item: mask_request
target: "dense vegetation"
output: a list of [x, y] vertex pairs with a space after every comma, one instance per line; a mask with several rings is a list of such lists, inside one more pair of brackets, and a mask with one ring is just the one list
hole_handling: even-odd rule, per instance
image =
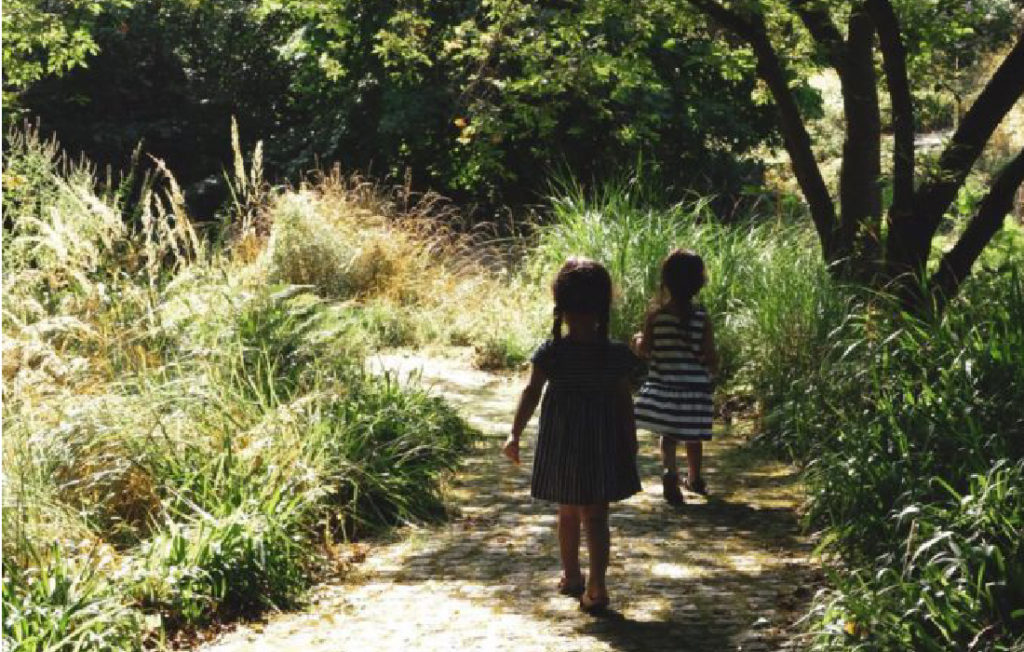
[[[439, 399], [363, 370], [363, 360], [383, 320], [352, 304], [326, 302], [324, 298], [401, 292], [378, 249], [345, 259], [345, 267], [329, 269], [330, 291], [321, 297], [287, 281], [324, 282], [313, 263], [322, 232], [340, 228], [328, 213], [315, 215], [320, 233], [301, 232], [295, 225], [318, 199], [312, 191], [292, 194], [267, 210], [276, 227], [269, 245], [254, 249], [251, 231], [237, 230], [220, 249], [199, 239], [184, 214], [173, 177], [148, 178], [134, 202], [114, 188], [98, 187], [90, 169], [61, 160], [55, 149], [30, 133], [12, 135], [5, 157], [4, 234], [3, 637], [10, 649], [130, 649], [180, 629], [293, 603], [326, 560], [332, 541], [346, 540], [389, 525], [441, 516], [440, 481], [474, 439], [472, 431]], [[359, 220], [360, 208], [340, 188], [324, 184], [319, 189], [336, 212]], [[344, 255], [342, 242], [330, 241], [336, 256]]]
[[[340, 161], [345, 167], [491, 206], [537, 202], [551, 171], [567, 168], [584, 177], [601, 177], [643, 158], [672, 184], [738, 194], [744, 184], [757, 182], [758, 165], [743, 154], [771, 136], [771, 108], [753, 103], [749, 60], [731, 56], [727, 44], [716, 41], [700, 21], [670, 2], [594, 2], [537, 7], [526, 1], [389, 3], [246, 0], [79, 1], [76, 8], [56, 17], [32, 0], [15, 0], [4, 7], [6, 81], [5, 90], [19, 118], [41, 118], [43, 130], [56, 132], [71, 151], [85, 150], [93, 160], [119, 166], [139, 141], [177, 171], [195, 206], [207, 218], [209, 194], [217, 198], [222, 162], [230, 156], [223, 135], [231, 116], [238, 116], [244, 132], [265, 140], [268, 173], [293, 178], [321, 161]], [[77, 62], [83, 64], [59, 76], [44, 71], [62, 71]]]
[[817, 598], [810, 623], [816, 649], [913, 650], [985, 649], [1010, 651], [1024, 645], [1024, 423], [1019, 407], [1024, 402], [1024, 234], [1018, 226], [1002, 232], [944, 321], [927, 323], [900, 311], [895, 298], [836, 283], [819, 260], [812, 228], [789, 221], [722, 226], [712, 222], [701, 204], [658, 210], [623, 186], [594, 197], [571, 195], [556, 202], [557, 222], [541, 232], [536, 261], [547, 269], [570, 252], [581, 252], [608, 263], [622, 294], [614, 320], [620, 337], [634, 330], [656, 281], [657, 267], [667, 243], [685, 243], [704, 254], [711, 283], [701, 294], [714, 319], [723, 355], [723, 394], [752, 395], [760, 401], [764, 426], [760, 441], [803, 466], [809, 494], [808, 524], [821, 535], [819, 547], [830, 573], [831, 589]]
[[[238, 221], [225, 227], [221, 246], [203, 244], [176, 213], [171, 176], [146, 182], [150, 191], [133, 204], [92, 179], [87, 169], [62, 163], [30, 134], [12, 138], [7, 161], [13, 185], [3, 202], [15, 225], [5, 236], [5, 382], [4, 637], [31, 650], [64, 639], [116, 650], [177, 629], [293, 602], [316, 572], [317, 548], [378, 526], [438, 513], [437, 472], [451, 467], [470, 439], [466, 429], [443, 403], [360, 371], [366, 350], [386, 345], [474, 344], [482, 366], [520, 363], [547, 329], [547, 281], [556, 262], [580, 253], [607, 262], [619, 288], [612, 332], [623, 338], [639, 323], [668, 243], [686, 243], [705, 254], [711, 282], [701, 296], [716, 321], [723, 360], [722, 393], [757, 398], [765, 428], [760, 440], [805, 467], [810, 496], [809, 525], [818, 530], [833, 586], [816, 601], [811, 625], [819, 648], [1010, 649], [1024, 641], [1021, 528], [1024, 523], [1024, 424], [1016, 407], [1024, 398], [1024, 237], [1016, 227], [1002, 234], [944, 322], [928, 323], [899, 312], [886, 297], [835, 283], [819, 258], [814, 232], [795, 214], [722, 226], [704, 201], [651, 209], [662, 202], [636, 177], [593, 193], [567, 183], [552, 201], [553, 222], [516, 246], [524, 257], [502, 271], [497, 247], [442, 230], [434, 203], [403, 214], [374, 187], [333, 176], [295, 190], [267, 190], [236, 206]], [[243, 168], [234, 175], [240, 188], [253, 173]]]

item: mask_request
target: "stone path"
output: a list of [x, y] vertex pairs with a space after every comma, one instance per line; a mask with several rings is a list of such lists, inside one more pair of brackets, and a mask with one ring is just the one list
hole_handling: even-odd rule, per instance
[[201, 649], [207, 652], [382, 650], [622, 650], [772, 650], [801, 648], [795, 620], [804, 613], [821, 576], [810, 558], [811, 545], [800, 533], [796, 508], [802, 494], [794, 469], [747, 452], [742, 434], [720, 432], [705, 454], [706, 476], [713, 496], [707, 500], [688, 493], [686, 507], [672, 508], [661, 500], [655, 439], [641, 431], [640, 463], [644, 492], [611, 508], [612, 556], [608, 579], [613, 611], [600, 619], [581, 613], [575, 600], [554, 593], [559, 570], [553, 506], [531, 500], [528, 493], [533, 432], [525, 438], [523, 467], [515, 468], [498, 455], [524, 378], [476, 371], [463, 360], [421, 358], [411, 354], [383, 356], [375, 364], [404, 378], [411, 373], [443, 394], [486, 436], [448, 488], [456, 516], [444, 526], [405, 529], [392, 541], [368, 545], [365, 558], [336, 582], [319, 587], [307, 612], [275, 616], [265, 623], [244, 625]]

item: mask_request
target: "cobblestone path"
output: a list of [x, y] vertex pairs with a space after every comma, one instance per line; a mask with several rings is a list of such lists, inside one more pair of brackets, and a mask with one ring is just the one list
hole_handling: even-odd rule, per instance
[[794, 621], [803, 613], [821, 578], [798, 526], [799, 485], [793, 468], [755, 456], [742, 446], [744, 434], [720, 431], [704, 453], [710, 499], [688, 494], [686, 507], [673, 508], [662, 502], [655, 437], [641, 431], [642, 493], [611, 508], [612, 556], [608, 579], [613, 611], [599, 619], [580, 612], [576, 600], [555, 594], [559, 568], [553, 506], [531, 500], [528, 492], [533, 432], [524, 437], [524, 465], [515, 469], [498, 455], [524, 378], [472, 370], [468, 362], [398, 355], [380, 357], [375, 364], [405, 378], [412, 372], [447, 397], [486, 436], [448, 488], [456, 515], [446, 525], [404, 529], [391, 541], [368, 545], [365, 558], [336, 582], [320, 586], [306, 612], [273, 616], [267, 623], [243, 625], [203, 648], [207, 652], [236, 652], [262, 650], [360, 651], [369, 650], [625, 650], [769, 650], [801, 648]]

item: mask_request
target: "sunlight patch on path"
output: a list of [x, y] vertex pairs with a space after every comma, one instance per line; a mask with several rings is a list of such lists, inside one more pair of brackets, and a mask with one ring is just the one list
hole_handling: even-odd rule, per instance
[[707, 450], [705, 461], [712, 496], [708, 500], [687, 493], [688, 505], [677, 510], [662, 502], [655, 439], [641, 432], [642, 493], [613, 507], [609, 584], [614, 610], [607, 618], [595, 619], [580, 612], [575, 601], [554, 593], [559, 567], [552, 506], [529, 498], [529, 473], [534, 436], [532, 428], [524, 439], [524, 464], [516, 469], [498, 455], [524, 378], [518, 374], [493, 374], [470, 368], [468, 351], [445, 359], [420, 357], [412, 353], [376, 356], [369, 364], [375, 372], [393, 374], [402, 382], [417, 382], [443, 395], [486, 435], [447, 489], [456, 517], [444, 526], [404, 529], [393, 543], [373, 544], [366, 559], [337, 583], [319, 586], [306, 613], [281, 615], [264, 624], [242, 626], [203, 649], [210, 652], [301, 649], [314, 651], [400, 649], [435, 650], [771, 650], [796, 647], [793, 622], [805, 609], [820, 575], [810, 560], [810, 544], [799, 532], [796, 509], [802, 494], [793, 468], [761, 459], [742, 448], [743, 436], [720, 433]]

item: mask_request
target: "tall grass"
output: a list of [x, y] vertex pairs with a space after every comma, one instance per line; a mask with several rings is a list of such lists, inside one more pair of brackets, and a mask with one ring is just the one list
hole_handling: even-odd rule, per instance
[[314, 185], [281, 195], [271, 206], [267, 217], [275, 224], [262, 258], [271, 281], [307, 285], [321, 297], [352, 301], [366, 318], [367, 332], [378, 346], [470, 345], [476, 349], [476, 360], [480, 367], [510, 367], [527, 359], [544, 318], [535, 285], [507, 266], [486, 231], [461, 232], [452, 226], [456, 218], [434, 197], [388, 200], [383, 190], [361, 180], [344, 177], [334, 171]]
[[824, 624], [818, 640], [823, 649], [842, 643], [856, 648], [969, 649], [1012, 649], [1024, 640], [1024, 496], [1020, 491], [1024, 459], [1024, 354], [1024, 278], [1019, 270], [1024, 251], [1015, 251], [1012, 265], [998, 271], [979, 269], [941, 324], [923, 323], [880, 302], [857, 311], [832, 336], [831, 347], [818, 365], [803, 370], [777, 399], [772, 435], [810, 461], [811, 520], [827, 528], [821, 550], [842, 559], [850, 568], [836, 577], [836, 592], [820, 606]]
[[[5, 650], [136, 649], [183, 629], [295, 603], [326, 560], [323, 552], [332, 541], [361, 537], [389, 526], [443, 516], [440, 477], [454, 468], [475, 434], [442, 400], [361, 370], [379, 319], [361, 303], [331, 302], [337, 295], [317, 296], [319, 276], [299, 287], [279, 277], [262, 253], [249, 259], [233, 250], [211, 251], [194, 236], [172, 176], [165, 170], [145, 181], [141, 195], [98, 185], [88, 165], [67, 163], [53, 143], [42, 142], [31, 132], [13, 135], [5, 155], [4, 203], [3, 632]], [[255, 227], [237, 231], [249, 247], [260, 234]], [[246, 201], [244, 217], [252, 227], [254, 203]], [[366, 293], [386, 293], [374, 280]]]
[[548, 280], [569, 255], [581, 255], [600, 261], [609, 268], [618, 294], [613, 308], [611, 333], [624, 340], [641, 327], [645, 313], [659, 293], [661, 260], [674, 248], [689, 248], [703, 256], [709, 282], [696, 299], [705, 305], [713, 318], [722, 364], [721, 380], [727, 384], [750, 385], [757, 394], [767, 394], [787, 377], [786, 362], [775, 357], [787, 349], [786, 342], [803, 341], [804, 347], [792, 347], [789, 355], [810, 360], [824, 344], [829, 330], [846, 310], [845, 299], [837, 293], [819, 256], [813, 233], [791, 220], [752, 221], [725, 226], [713, 218], [705, 198], [660, 208], [651, 206], [652, 193], [629, 182], [607, 185], [589, 193], [577, 185], [565, 184], [561, 195], [553, 199], [553, 222], [539, 229], [536, 248], [530, 256], [529, 273], [539, 284]]
[[760, 438], [804, 466], [809, 492], [808, 524], [820, 532], [821, 547], [832, 585], [815, 603], [811, 625], [814, 649], [1010, 650], [1024, 647], [1024, 416], [1024, 249], [1014, 228], [1000, 234], [942, 322], [923, 322], [901, 312], [897, 300], [834, 283], [822, 263], [812, 231], [803, 224], [774, 219], [725, 226], [715, 222], [702, 201], [656, 208], [649, 193], [628, 183], [608, 186], [589, 194], [570, 184], [553, 202], [554, 222], [539, 229], [527, 273], [541, 289], [568, 255], [585, 255], [607, 264], [619, 292], [612, 319], [612, 333], [623, 339], [640, 326], [648, 301], [657, 291], [658, 262], [674, 247], [692, 248], [704, 257], [710, 281], [698, 299], [708, 307], [722, 352], [725, 392], [751, 395], [763, 404], [764, 426]]

